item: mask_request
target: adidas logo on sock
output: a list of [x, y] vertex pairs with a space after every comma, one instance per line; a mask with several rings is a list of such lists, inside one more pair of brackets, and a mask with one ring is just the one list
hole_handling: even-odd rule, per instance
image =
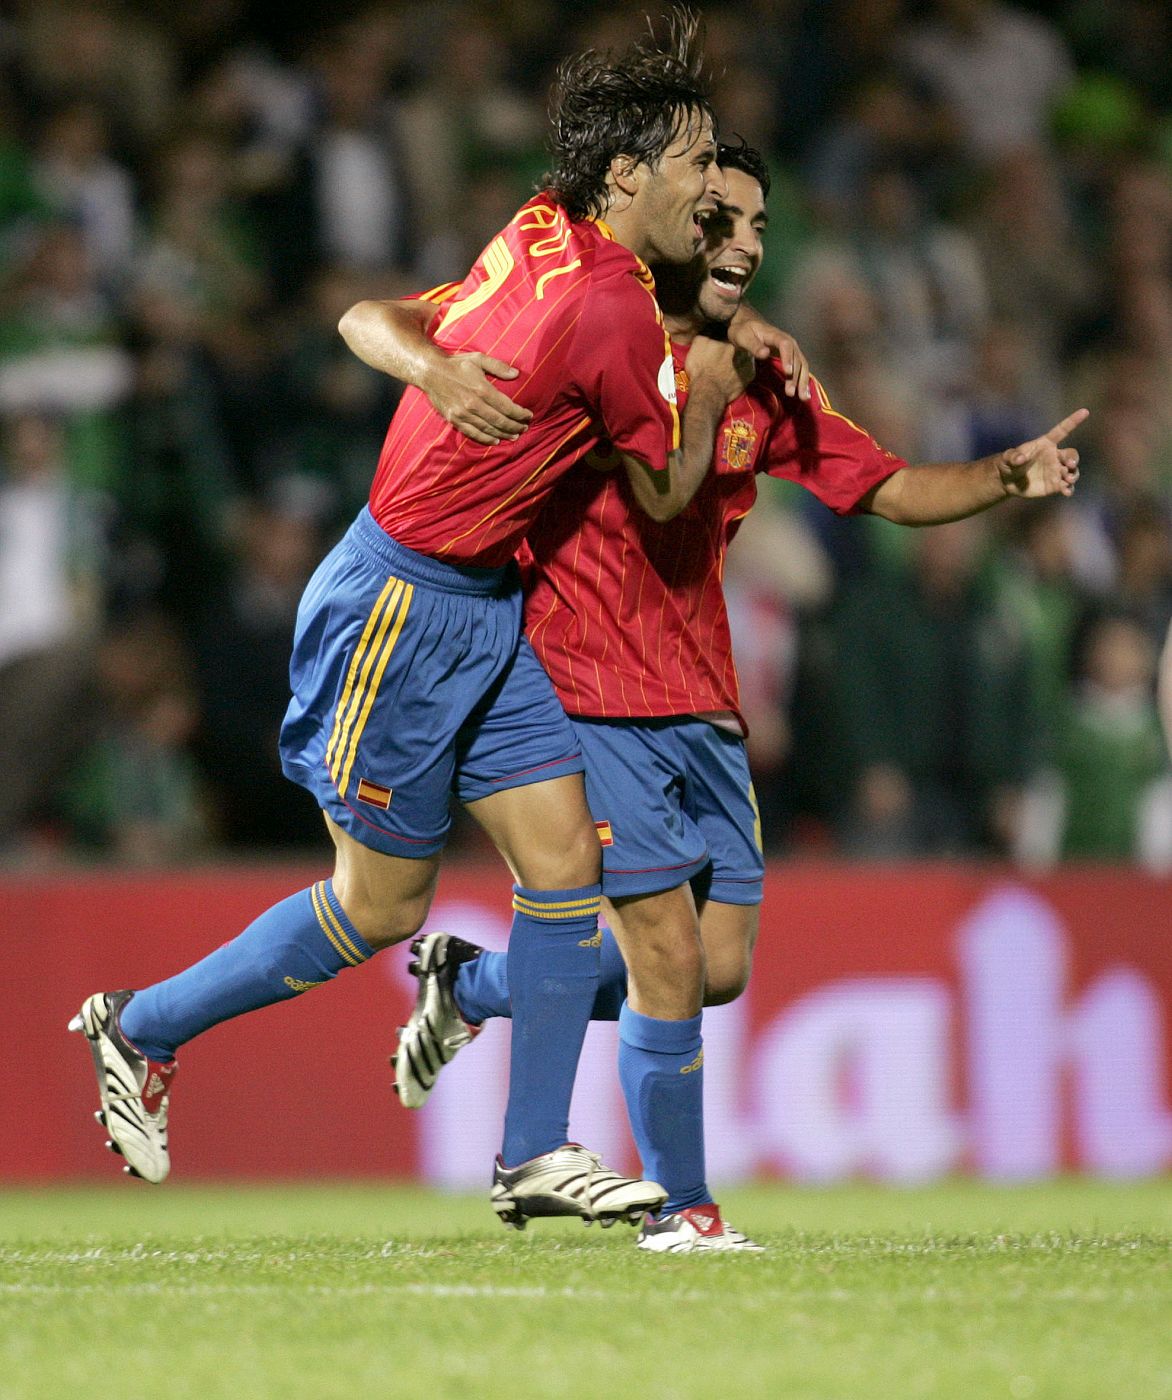
[[316, 986], [321, 985], [320, 981], [308, 981], [288, 976], [283, 977], [284, 984], [296, 993], [302, 993]]

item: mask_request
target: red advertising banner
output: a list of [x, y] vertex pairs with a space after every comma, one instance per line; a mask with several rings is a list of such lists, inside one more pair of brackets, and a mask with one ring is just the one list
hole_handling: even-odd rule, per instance
[[[710, 1177], [721, 1184], [772, 1175], [827, 1182], [857, 1175], [907, 1183], [962, 1171], [1026, 1180], [1064, 1170], [1127, 1178], [1172, 1168], [1172, 883], [1125, 870], [1065, 870], [1038, 880], [979, 866], [884, 868], [777, 864], [769, 870], [753, 982], [739, 1003], [705, 1012], [705, 1088]], [[396, 948], [302, 997], [213, 1029], [183, 1050], [172, 1107], [174, 1179], [345, 1177], [419, 1178], [460, 1188], [486, 1186], [499, 1141], [507, 1083], [508, 1025], [495, 1022], [451, 1064], [424, 1110], [404, 1111], [393, 1097], [387, 1057], [413, 996], [406, 948]], [[178, 969], [230, 938], [270, 904], [326, 872], [268, 866], [144, 874], [106, 873], [0, 878], [11, 1043], [25, 1052], [10, 1079], [12, 1115], [0, 1146], [0, 1179], [23, 1182], [109, 1177], [115, 1168], [93, 1119], [96, 1095], [86, 1044], [64, 1027], [88, 992], [149, 983]], [[590, 1031], [574, 1103], [572, 1133], [618, 1165], [635, 1165], [615, 1070], [615, 1026], [601, 1023]], [[503, 869], [452, 864], [444, 873], [429, 923], [498, 949], [508, 936], [509, 884]]]

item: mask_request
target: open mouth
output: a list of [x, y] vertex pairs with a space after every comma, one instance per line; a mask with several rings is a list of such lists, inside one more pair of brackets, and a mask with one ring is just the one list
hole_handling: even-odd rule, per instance
[[732, 266], [710, 268], [709, 278], [720, 295], [732, 299], [740, 299], [749, 280], [749, 269]]
[[702, 207], [695, 212], [692, 219], [693, 235], [697, 242], [702, 241], [705, 235], [705, 227], [708, 221], [716, 211], [714, 207]]

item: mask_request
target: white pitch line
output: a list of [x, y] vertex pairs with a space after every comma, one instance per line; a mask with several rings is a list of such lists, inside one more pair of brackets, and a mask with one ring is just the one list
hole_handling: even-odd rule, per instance
[[[99, 1294], [104, 1297], [176, 1294], [199, 1297], [302, 1294], [346, 1299], [387, 1294], [445, 1298], [451, 1297], [543, 1301], [565, 1300], [612, 1303], [624, 1298], [639, 1300], [643, 1294], [562, 1287], [403, 1283], [348, 1285], [300, 1285], [291, 1280], [289, 1284], [245, 1284], [101, 1283], [59, 1284], [0, 1282], [1, 1296]], [[1023, 1285], [1012, 1294], [1014, 1303], [1055, 1304], [1110, 1304], [1155, 1302], [1169, 1295], [1165, 1287], [1142, 1290], [1060, 1288], [1040, 1291]], [[844, 1289], [794, 1290], [767, 1288], [755, 1292], [751, 1303], [757, 1307], [767, 1300], [773, 1304], [857, 1304], [875, 1298], [869, 1291]], [[926, 1303], [954, 1306], [972, 1302], [972, 1295], [960, 1290], [947, 1290], [931, 1287], [883, 1292], [883, 1305]], [[729, 1302], [726, 1291], [689, 1289], [668, 1294], [672, 1302]]]
[[349, 1285], [299, 1285], [294, 1279], [288, 1284], [217, 1284], [131, 1283], [116, 1285], [105, 1283], [57, 1284], [0, 1282], [0, 1295], [100, 1293], [107, 1296], [170, 1293], [181, 1293], [194, 1296], [211, 1296], [245, 1294], [284, 1294], [292, 1292], [348, 1298], [384, 1294], [408, 1294], [432, 1297], [476, 1297], [516, 1299], [570, 1299], [578, 1301], [612, 1301], [615, 1295], [601, 1290], [586, 1290], [567, 1287], [557, 1288], [463, 1284], [438, 1284], [400, 1283]]

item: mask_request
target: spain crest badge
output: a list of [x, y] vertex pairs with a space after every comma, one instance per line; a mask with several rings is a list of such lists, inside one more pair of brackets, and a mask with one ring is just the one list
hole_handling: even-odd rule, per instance
[[741, 418], [735, 418], [724, 427], [722, 435], [721, 457], [726, 468], [733, 471], [750, 470], [753, 464], [758, 434], [751, 421]]

